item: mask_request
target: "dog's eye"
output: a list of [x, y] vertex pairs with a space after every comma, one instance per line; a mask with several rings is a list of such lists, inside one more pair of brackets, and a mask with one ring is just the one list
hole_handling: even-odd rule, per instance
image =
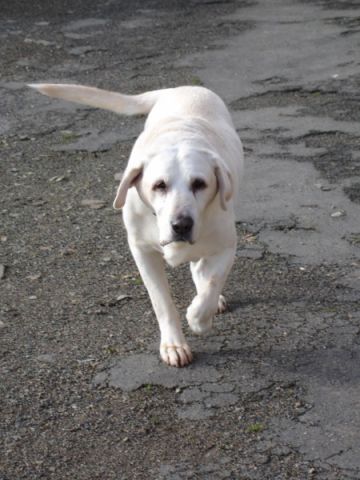
[[197, 191], [205, 189], [207, 187], [206, 183], [203, 179], [199, 178], [197, 178], [193, 180], [191, 184], [191, 189], [194, 193]]
[[166, 192], [167, 188], [167, 187], [166, 183], [162, 180], [158, 180], [153, 186], [153, 190], [156, 191], [162, 192]]

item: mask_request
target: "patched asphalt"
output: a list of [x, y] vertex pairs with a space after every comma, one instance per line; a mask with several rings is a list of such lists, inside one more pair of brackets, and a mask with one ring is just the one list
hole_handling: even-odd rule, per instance
[[[360, 262], [359, 63], [360, 9], [357, 1], [173, 1], [37, 2], [35, 6], [17, 0], [0, 4], [1, 105], [0, 122], [1, 187], [0, 258], [0, 374], [1, 378], [0, 479], [226, 479], [360, 479]], [[132, 144], [144, 124], [142, 117], [127, 118], [43, 97], [24, 86], [39, 81], [75, 82], [131, 93], [186, 84], [203, 85], [213, 89], [227, 101], [245, 148], [246, 168], [241, 204], [237, 208], [239, 244], [236, 261], [225, 291], [231, 310], [216, 319], [213, 333], [198, 338], [184, 327], [194, 353], [194, 364], [182, 370], [165, 367], [158, 358], [158, 328], [147, 294], [129, 252], [120, 215], [110, 207]], [[187, 266], [168, 271], [176, 303], [183, 316], [194, 292]]]

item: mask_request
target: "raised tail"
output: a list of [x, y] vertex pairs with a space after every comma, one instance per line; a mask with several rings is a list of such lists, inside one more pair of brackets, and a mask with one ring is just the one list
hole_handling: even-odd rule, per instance
[[28, 86], [48, 96], [62, 99], [98, 108], [109, 110], [119, 114], [132, 115], [149, 113], [152, 108], [164, 90], [151, 91], [137, 95], [126, 95], [101, 89], [73, 84], [48, 84], [29, 84]]

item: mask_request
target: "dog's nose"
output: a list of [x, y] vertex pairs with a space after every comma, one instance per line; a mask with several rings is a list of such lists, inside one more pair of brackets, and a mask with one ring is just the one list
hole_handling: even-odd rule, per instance
[[176, 234], [181, 235], [185, 235], [190, 233], [192, 229], [194, 223], [193, 219], [189, 216], [181, 216], [174, 220], [171, 224], [172, 228]]

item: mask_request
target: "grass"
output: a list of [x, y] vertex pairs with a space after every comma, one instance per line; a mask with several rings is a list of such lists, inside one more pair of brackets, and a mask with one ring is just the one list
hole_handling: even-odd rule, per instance
[[203, 86], [203, 83], [200, 78], [196, 76], [192, 76], [190, 79], [190, 84], [194, 86]]
[[265, 428], [265, 426], [261, 423], [255, 423], [248, 425], [248, 427], [246, 429], [246, 433], [250, 433], [249, 434], [253, 433], [257, 433], [262, 432]]

